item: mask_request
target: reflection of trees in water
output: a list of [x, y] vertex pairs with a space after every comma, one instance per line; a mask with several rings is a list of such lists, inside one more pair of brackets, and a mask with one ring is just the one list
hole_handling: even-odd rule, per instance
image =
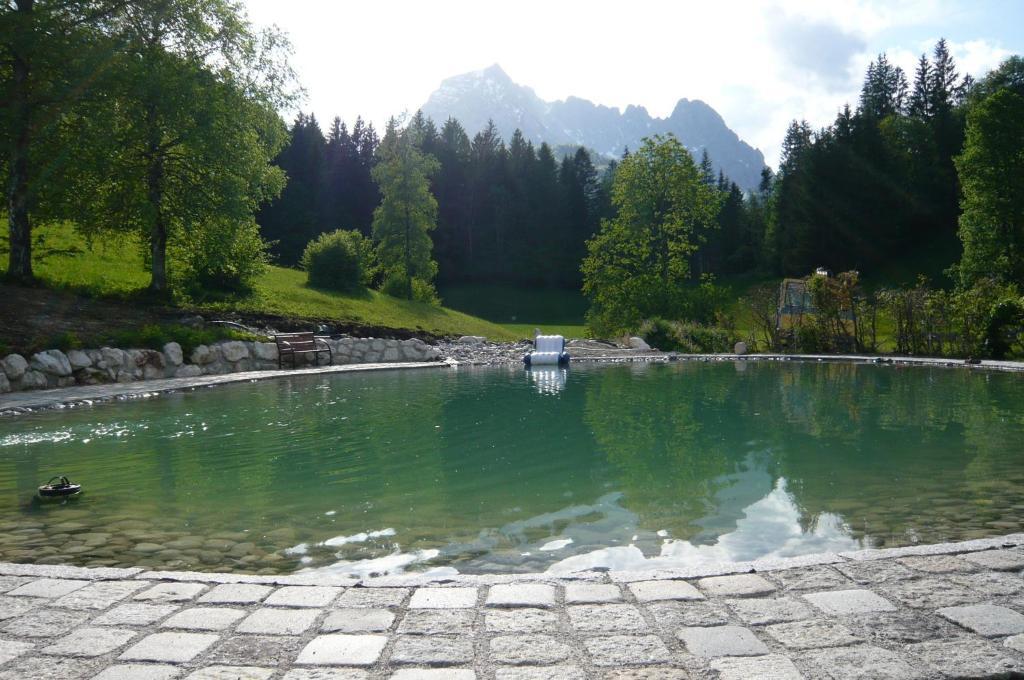
[[[1018, 376], [933, 368], [797, 363], [746, 365], [743, 371], [712, 364], [654, 367], [636, 375], [617, 369], [594, 376], [587, 391], [585, 417], [601, 450], [622, 473], [625, 506], [638, 513], [644, 526], [672, 524], [682, 537], [694, 536], [693, 522], [710, 513], [730, 475], [749, 461], [789, 480], [788, 488], [798, 502], [806, 529], [824, 512], [837, 511], [861, 531], [889, 535], [912, 531], [959, 531], [968, 520], [983, 521], [988, 516], [978, 512], [996, 494], [1018, 489], [1024, 478], [1019, 452], [1024, 428], [1024, 384]], [[946, 503], [948, 510], [940, 520], [932, 510], [933, 502]], [[997, 517], [1005, 508], [988, 513]]]
[[[621, 490], [625, 492], [624, 506], [641, 516], [642, 526], [668, 528], [677, 537], [688, 537], [699, 531], [691, 523], [705, 515], [722, 483], [717, 478], [733, 471], [744, 457], [743, 434], [726, 427], [727, 405], [736, 382], [731, 365], [678, 364], [629, 370], [614, 368], [595, 373], [587, 386], [584, 418], [593, 432], [598, 447], [620, 471]], [[725, 380], [719, 375], [727, 369], [730, 374]]]

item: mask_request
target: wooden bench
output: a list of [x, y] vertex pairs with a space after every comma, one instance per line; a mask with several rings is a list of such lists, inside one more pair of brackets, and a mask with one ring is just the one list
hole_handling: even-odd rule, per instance
[[328, 366], [334, 361], [330, 347], [324, 339], [316, 336], [313, 332], [301, 332], [299, 333], [286, 333], [274, 335], [274, 339], [277, 346], [279, 368], [283, 368], [283, 361], [285, 356], [291, 356], [292, 369], [296, 368], [296, 354], [314, 354], [314, 362], [319, 366], [319, 355], [326, 352], [328, 357]]

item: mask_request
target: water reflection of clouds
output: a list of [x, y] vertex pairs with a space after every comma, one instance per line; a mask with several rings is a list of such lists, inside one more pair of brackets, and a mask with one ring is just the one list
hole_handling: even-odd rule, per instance
[[858, 549], [862, 543], [851, 536], [849, 528], [838, 515], [823, 512], [814, 518], [806, 529], [802, 526], [800, 510], [792, 494], [787, 491], [785, 479], [779, 479], [770, 493], [745, 508], [733, 531], [720, 534], [714, 544], [699, 545], [682, 539], [665, 539], [657, 556], [648, 557], [634, 545], [604, 548], [567, 558], [549, 566], [550, 573], [565, 573], [601, 567], [619, 570], [692, 567], [767, 558], [781, 558], [822, 552]]

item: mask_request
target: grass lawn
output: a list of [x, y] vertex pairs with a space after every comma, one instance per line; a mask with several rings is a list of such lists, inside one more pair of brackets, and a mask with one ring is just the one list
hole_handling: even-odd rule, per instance
[[586, 300], [579, 291], [559, 289], [531, 289], [499, 284], [444, 286], [439, 292], [445, 304], [450, 307], [504, 326], [524, 338], [532, 338], [537, 327], [545, 334], [560, 334], [570, 338], [589, 337], [584, 319], [587, 306]]
[[[519, 331], [452, 309], [396, 299], [373, 290], [352, 296], [307, 288], [305, 274], [297, 270], [272, 266], [258, 280], [253, 293], [216, 302], [203, 302], [187, 305], [202, 311], [238, 311], [344, 322], [398, 329], [421, 330], [440, 335], [482, 335], [495, 340], [516, 340], [522, 335]], [[149, 279], [138, 242], [126, 237], [99, 238], [88, 241], [65, 223], [34, 228], [34, 271], [47, 286], [71, 291], [94, 297], [113, 298], [130, 302], [146, 288]], [[5, 272], [7, 248], [6, 232], [0, 235], [0, 273]]]

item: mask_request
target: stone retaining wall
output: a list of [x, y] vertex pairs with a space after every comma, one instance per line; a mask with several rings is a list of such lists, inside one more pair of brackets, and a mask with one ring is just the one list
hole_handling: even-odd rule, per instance
[[[19, 354], [10, 354], [0, 362], [0, 393], [28, 390], [119, 382], [123, 383], [166, 378], [181, 378], [259, 370], [277, 370], [278, 354], [275, 342], [225, 341], [214, 344], [197, 346], [186, 358], [179, 343], [171, 342], [164, 345], [163, 350], [103, 348], [64, 351], [52, 349], [36, 353], [27, 359]], [[442, 357], [438, 349], [418, 339], [402, 340], [367, 338], [327, 339], [332, 351], [332, 365], [368, 363], [415, 362], [438, 361]], [[296, 366], [314, 365], [313, 354], [296, 356]], [[291, 365], [291, 358], [285, 358], [286, 367]]]

